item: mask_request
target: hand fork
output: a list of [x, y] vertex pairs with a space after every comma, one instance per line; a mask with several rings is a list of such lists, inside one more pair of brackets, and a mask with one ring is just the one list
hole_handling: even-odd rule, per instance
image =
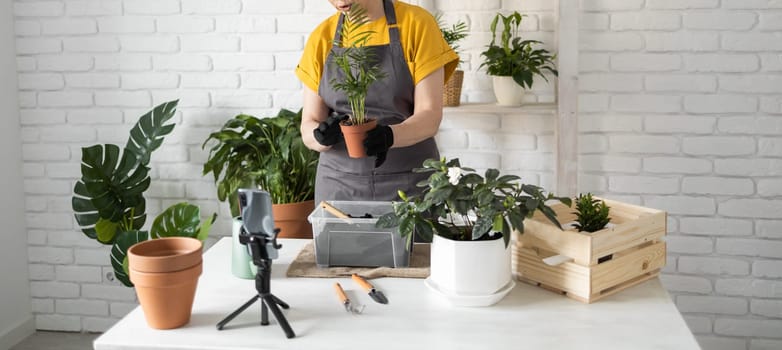
[[344, 306], [346, 311], [351, 313], [355, 315], [361, 314], [363, 312], [365, 305], [354, 305], [351, 301], [347, 296], [345, 292], [339, 283], [335, 283], [334, 287], [337, 293], [338, 297]]

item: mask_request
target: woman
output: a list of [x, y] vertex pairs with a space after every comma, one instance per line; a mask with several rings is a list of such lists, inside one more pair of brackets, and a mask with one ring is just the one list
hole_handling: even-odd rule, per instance
[[[308, 147], [321, 153], [315, 187], [315, 201], [330, 200], [394, 200], [399, 189], [407, 193], [419, 193], [416, 183], [426, 178], [428, 174], [413, 173], [411, 169], [419, 167], [426, 158], [440, 158], [434, 138], [442, 117], [442, 91], [444, 83], [456, 68], [459, 58], [443, 39], [437, 23], [431, 14], [420, 7], [393, 0], [328, 0], [339, 12], [325, 20], [311, 34], [295, 72], [304, 85], [303, 116], [301, 126], [303, 141]], [[378, 118], [378, 126], [368, 132], [365, 147], [371, 157], [356, 159], [348, 157], [339, 127], [340, 115], [350, 114], [350, 109], [345, 94], [332, 88], [329, 83], [338, 68], [329, 62], [330, 53], [335, 34], [340, 31], [344, 13], [349, 12], [353, 5], [358, 5], [365, 9], [369, 20], [366, 29], [374, 32], [369, 43], [375, 51], [375, 56], [386, 76], [369, 88], [366, 103], [367, 116]]]

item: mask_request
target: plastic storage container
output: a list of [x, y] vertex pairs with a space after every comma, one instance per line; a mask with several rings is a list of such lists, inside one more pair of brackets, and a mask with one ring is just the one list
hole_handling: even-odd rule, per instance
[[[385, 266], [390, 267], [405, 267], [409, 266], [410, 249], [405, 248], [406, 238], [400, 237], [397, 227], [387, 229], [374, 227], [380, 216], [393, 210], [390, 202], [358, 201], [329, 201], [327, 202], [344, 213], [356, 217], [344, 219], [336, 217], [318, 205], [308, 218], [312, 226], [316, 264], [320, 267], [338, 266], [371, 267]], [[370, 214], [373, 218], [358, 218], [366, 214]]]

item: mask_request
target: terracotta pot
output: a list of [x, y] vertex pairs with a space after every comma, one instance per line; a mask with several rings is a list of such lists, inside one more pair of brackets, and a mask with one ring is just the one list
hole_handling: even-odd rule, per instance
[[135, 286], [136, 292], [148, 325], [153, 328], [160, 329], [169, 329], [181, 327], [189, 322], [198, 279], [202, 271], [202, 243], [197, 239], [185, 237], [168, 237], [141, 242], [128, 249], [129, 277]]
[[144, 241], [134, 245], [128, 249], [127, 255], [132, 268], [140, 272], [169, 272], [182, 270], [193, 266], [201, 262], [202, 258], [202, 242], [197, 239], [185, 237], [165, 237], [156, 239]]
[[349, 157], [354, 158], [363, 158], [367, 156], [364, 147], [363, 142], [366, 137], [366, 132], [376, 127], [377, 123], [377, 119], [370, 119], [366, 123], [358, 125], [348, 125], [340, 124], [341, 130], [343, 134], [345, 141]]
[[273, 204], [272, 209], [275, 225], [280, 231], [279, 237], [284, 238], [301, 238], [312, 239], [312, 227], [307, 218], [309, 214], [313, 212], [314, 208], [314, 200], [310, 200], [302, 202], [283, 204]]

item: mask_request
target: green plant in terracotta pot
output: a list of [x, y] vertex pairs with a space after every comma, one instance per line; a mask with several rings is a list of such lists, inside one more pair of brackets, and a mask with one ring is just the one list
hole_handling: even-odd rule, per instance
[[[532, 89], [534, 77], [538, 76], [547, 81], [546, 72], [557, 76], [558, 72], [555, 67], [556, 55], [543, 48], [539, 48], [543, 43], [537, 40], [523, 40], [519, 34], [519, 28], [524, 16], [515, 11], [508, 16], [498, 13], [489, 26], [492, 33], [492, 39], [486, 50], [481, 53], [484, 59], [480, 67], [486, 67], [487, 73], [493, 77], [493, 87], [499, 105], [516, 106], [522, 104], [524, 89]], [[498, 24], [502, 25], [498, 42], [497, 39], [497, 29]]]
[[233, 218], [239, 215], [235, 194], [239, 188], [258, 187], [269, 193], [275, 206], [273, 215], [277, 226], [285, 223], [278, 210], [282, 205], [304, 203], [307, 208], [306, 213], [299, 221], [304, 223], [296, 228], [281, 227], [281, 237], [301, 236], [305, 238], [311, 238], [311, 227], [306, 221], [306, 217], [314, 208], [314, 186], [318, 160], [318, 153], [307, 148], [303, 143], [299, 128], [302, 116], [301, 110], [295, 112], [282, 108], [275, 117], [259, 118], [249, 115], [241, 114], [227, 121], [220, 130], [211, 133], [203, 143], [202, 149], [211, 144], [208, 157], [203, 167], [203, 175], [211, 173], [217, 186], [217, 196], [220, 201], [228, 200]]
[[75, 183], [72, 204], [75, 218], [85, 236], [111, 246], [110, 260], [114, 270], [114, 276], [126, 286], [134, 286], [128, 276], [127, 250], [134, 244], [151, 239], [174, 236], [195, 238], [202, 241], [206, 239], [216, 214], [202, 223], [199, 207], [183, 202], [171, 206], [156, 217], [149, 231], [142, 230], [147, 218], [144, 193], [150, 185], [149, 164], [152, 152], [160, 147], [166, 135], [173, 131], [175, 124], [166, 124], [174, 115], [178, 101], [170, 101], [157, 106], [147, 113], [141, 116], [130, 132], [130, 136], [124, 148], [111, 144], [94, 145], [82, 148], [81, 178]]
[[513, 231], [524, 233], [523, 221], [539, 210], [553, 223], [559, 227], [555, 212], [545, 203], [551, 200], [557, 200], [570, 205], [570, 199], [557, 197], [552, 194], [545, 194], [540, 187], [519, 183], [520, 177], [513, 175], [501, 175], [497, 169], [488, 169], [482, 177], [472, 169], [461, 165], [458, 159], [446, 160], [425, 160], [419, 172], [431, 172], [429, 179], [417, 185], [424, 188], [422, 195], [409, 197], [403, 192], [398, 193], [402, 200], [393, 203], [393, 212], [380, 216], [377, 225], [381, 227], [398, 227], [399, 233], [411, 240], [414, 233], [433, 239], [432, 249], [431, 274], [428, 283], [434, 290], [447, 295], [477, 295], [486, 296], [486, 302], [496, 302], [512, 288], [509, 242]]
[[368, 91], [372, 84], [384, 78], [385, 74], [382, 70], [371, 46], [367, 45], [374, 32], [370, 30], [364, 30], [363, 26], [369, 22], [365, 9], [355, 3], [346, 15], [341, 31], [341, 38], [334, 41], [331, 52], [333, 57], [333, 62], [339, 69], [341, 76], [333, 79], [328, 83], [337, 91], [343, 91], [346, 95], [351, 111], [349, 119], [340, 124], [345, 140], [349, 156], [353, 158], [360, 158], [366, 156], [363, 144], [363, 139], [367, 131], [375, 127], [377, 120], [367, 116], [365, 103]]

